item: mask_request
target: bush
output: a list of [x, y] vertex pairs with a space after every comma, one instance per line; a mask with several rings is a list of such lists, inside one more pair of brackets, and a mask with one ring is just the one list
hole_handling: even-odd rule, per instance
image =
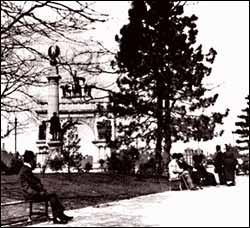
[[137, 149], [133, 147], [131, 147], [126, 150], [122, 150], [121, 149], [120, 154], [112, 153], [110, 158], [107, 159], [108, 163], [108, 167], [109, 171], [115, 172], [121, 174], [134, 174], [135, 170], [135, 165], [136, 159], [137, 161], [139, 157], [139, 153]]
[[18, 174], [23, 164], [23, 162], [22, 158], [17, 151], [15, 154], [4, 152], [1, 156], [1, 172], [5, 172], [3, 173], [11, 175], [14, 174]]
[[142, 164], [140, 164], [138, 174], [147, 175], [152, 175], [156, 174], [156, 162], [155, 158], [151, 157], [146, 163]]
[[81, 162], [83, 158], [82, 154], [78, 153], [75, 153], [71, 155], [68, 163], [69, 166], [72, 167], [76, 168], [78, 172], [80, 171], [81, 167]]
[[84, 169], [87, 173], [88, 172], [92, 169], [92, 164], [89, 162], [87, 162]]
[[18, 174], [23, 164], [23, 163], [22, 159], [18, 158], [14, 158], [11, 160], [11, 164], [8, 172], [11, 174]]
[[7, 165], [5, 165], [5, 164], [2, 160], [1, 162], [1, 173], [8, 174], [9, 172], [9, 167], [8, 169]]
[[101, 170], [102, 169], [104, 169], [104, 165], [105, 161], [104, 159], [100, 159], [99, 162]]
[[57, 157], [57, 156], [53, 159], [49, 160], [49, 167], [52, 168], [50, 169], [55, 171], [62, 170], [64, 163], [64, 162], [63, 158]]
[[111, 157], [109, 157], [107, 158], [107, 162], [108, 170], [112, 172], [115, 172], [120, 173], [121, 171], [121, 162], [117, 154], [115, 153], [111, 153]]

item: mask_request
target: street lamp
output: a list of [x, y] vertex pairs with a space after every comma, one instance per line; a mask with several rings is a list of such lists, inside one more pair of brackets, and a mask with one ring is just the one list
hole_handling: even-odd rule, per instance
[[15, 133], [15, 153], [17, 153], [17, 118], [15, 117], [14, 125]]

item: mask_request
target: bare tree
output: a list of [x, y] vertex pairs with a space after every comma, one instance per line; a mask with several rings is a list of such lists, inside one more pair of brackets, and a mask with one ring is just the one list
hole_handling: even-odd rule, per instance
[[[9, 113], [28, 112], [33, 110], [34, 104], [39, 104], [40, 100], [33, 93], [36, 87], [40, 89], [46, 86], [46, 76], [51, 74], [51, 66], [49, 66], [47, 52], [49, 46], [58, 42], [67, 43], [73, 46], [71, 55], [60, 56], [61, 73], [69, 72], [72, 74], [73, 70], [80, 70], [82, 75], [85, 71], [94, 75], [99, 73], [101, 69], [101, 64], [104, 64], [102, 57], [108, 54], [112, 54], [108, 50], [104, 48], [100, 42], [91, 40], [83, 40], [79, 34], [94, 29], [95, 23], [101, 23], [107, 21], [107, 15], [94, 11], [92, 6], [93, 2], [71, 1], [67, 2], [57, 1], [1, 1], [1, 113]], [[9, 130], [3, 135], [8, 135]], [[5, 117], [10, 116], [6, 114]]]

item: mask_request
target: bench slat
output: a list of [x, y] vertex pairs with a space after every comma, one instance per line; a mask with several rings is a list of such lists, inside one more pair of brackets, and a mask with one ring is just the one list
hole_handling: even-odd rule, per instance
[[26, 202], [24, 200], [20, 200], [18, 201], [14, 201], [3, 203], [1, 203], [1, 207], [2, 206], [14, 205], [24, 203]]

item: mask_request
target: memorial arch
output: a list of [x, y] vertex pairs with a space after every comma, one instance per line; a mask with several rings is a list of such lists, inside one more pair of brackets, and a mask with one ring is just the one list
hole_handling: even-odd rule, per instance
[[[97, 122], [103, 120], [103, 117], [100, 116], [98, 106], [102, 105], [102, 107], [106, 108], [109, 101], [106, 99], [94, 99], [90, 102], [86, 102], [80, 98], [78, 99], [70, 100], [62, 99], [59, 105], [59, 115], [61, 124], [65, 123], [66, 121], [70, 119], [74, 122], [77, 122], [76, 126], [80, 140], [80, 147], [79, 152], [83, 155], [88, 155], [93, 157], [93, 167], [95, 168], [99, 167], [99, 159], [104, 159], [108, 156], [110, 156], [110, 150], [107, 146], [106, 140], [100, 138], [98, 133], [97, 126]], [[37, 143], [39, 151], [37, 155], [37, 159], [40, 164], [44, 164], [49, 152], [48, 149], [49, 148], [48, 143], [49, 139], [48, 136], [46, 140], [38, 140]], [[47, 120], [48, 116], [47, 109], [47, 102], [41, 105], [37, 108], [36, 112], [40, 121]], [[112, 126], [114, 126], [113, 121], [114, 121], [111, 117]], [[48, 127], [46, 135], [49, 136]], [[113, 138], [114, 129], [112, 129], [112, 136]]]

